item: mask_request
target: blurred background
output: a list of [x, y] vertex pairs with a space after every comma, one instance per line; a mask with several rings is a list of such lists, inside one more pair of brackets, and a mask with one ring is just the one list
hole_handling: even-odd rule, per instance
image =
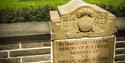
[[[50, 19], [49, 15], [49, 11], [52, 10], [57, 9], [57, 6], [64, 4], [70, 1], [71, 0], [0, 0], [0, 23], [8, 23], [23, 22], [39, 21], [49, 21]], [[104, 9], [109, 11], [110, 12], [114, 14], [118, 17], [122, 17], [125, 16], [125, 0], [84, 0], [84, 1], [92, 4], [96, 4]]]

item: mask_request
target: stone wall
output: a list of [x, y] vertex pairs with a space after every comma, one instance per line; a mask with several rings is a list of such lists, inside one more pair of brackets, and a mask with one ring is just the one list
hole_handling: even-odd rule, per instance
[[[25, 23], [21, 23], [24, 24], [19, 26], [19, 27], [23, 27], [23, 25], [26, 25], [25, 28], [27, 27], [28, 28], [27, 31], [30, 28], [34, 27], [38, 28], [36, 29], [38, 32], [38, 29], [43, 29], [44, 31], [40, 35], [32, 33], [31, 34], [30, 36], [25, 35], [23, 36], [18, 36], [20, 35], [16, 36], [16, 34], [13, 38], [12, 36], [7, 37], [6, 33], [3, 35], [4, 34], [0, 34], [0, 63], [51, 63], [51, 57], [50, 52], [51, 46], [49, 38], [50, 40], [50, 38], [48, 34], [49, 30], [46, 30], [49, 27], [48, 25], [48, 21], [47, 23], [43, 23], [43, 25], [40, 21], [39, 23], [29, 23], [29, 25]], [[117, 37], [116, 48], [115, 54], [116, 52], [115, 59], [116, 63], [125, 63], [125, 44], [124, 46], [125, 42], [125, 35], [122, 37]], [[0, 33], [3, 33], [1, 32], [2, 30], [13, 29], [15, 31], [17, 30], [13, 28], [8, 24], [0, 24]], [[18, 27], [16, 25], [18, 24], [15, 23], [13, 24], [10, 24], [14, 26]], [[14, 35], [13, 32], [10, 32], [9, 35]], [[8, 25], [5, 27], [3, 27], [3, 25]], [[119, 19], [117, 22], [121, 23], [120, 22]], [[120, 28], [122, 27], [118, 26], [116, 27]], [[119, 36], [121, 32], [119, 32], [118, 34]], [[32, 26], [28, 26], [31, 24], [32, 24]], [[5, 32], [9, 33], [7, 31], [3, 31]], [[121, 20], [124, 21], [124, 20], [125, 19]], [[122, 29], [124, 28], [125, 30], [124, 26]], [[45, 34], [45, 29], [46, 31], [46, 32]], [[45, 28], [43, 27], [46, 27], [46, 29]], [[37, 31], [32, 31], [35, 32]], [[41, 25], [43, 26], [40, 26]]]
[[21, 23], [5, 24], [0, 24], [0, 63], [34, 63], [32, 62], [37, 63], [39, 62], [44, 63], [50, 63], [51, 58], [50, 55], [50, 50], [51, 46], [50, 41], [49, 24], [48, 22], [43, 23], [39, 22], [33, 22], [29, 23]]
[[25, 63], [36, 62], [40, 62], [49, 63], [51, 58], [50, 55], [50, 47], [51, 49], [50, 45], [50, 41], [44, 41], [40, 40], [42, 41], [33, 41], [22, 43], [24, 42], [14, 43], [0, 43], [0, 63]]
[[[0, 63], [34, 63], [32, 62], [37, 63], [41, 63], [39, 62], [44, 63], [51, 63], [51, 56], [50, 52], [51, 46], [50, 41], [46, 41], [42, 40], [44, 41], [40, 40], [42, 41], [28, 41], [16, 43], [0, 43]], [[124, 49], [125, 45], [125, 40], [118, 40], [116, 44], [116, 49], [115, 53], [116, 53], [114, 61], [115, 59], [116, 63], [124, 63], [125, 51], [124, 52], [125, 48]], [[123, 38], [125, 38], [124, 36]]]

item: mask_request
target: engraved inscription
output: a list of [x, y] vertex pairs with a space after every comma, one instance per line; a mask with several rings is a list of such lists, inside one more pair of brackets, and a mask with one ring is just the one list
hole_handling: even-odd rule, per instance
[[113, 63], [113, 59], [114, 45], [113, 46], [115, 38], [112, 36], [111, 36], [107, 38], [87, 38], [75, 39], [59, 40], [55, 40], [53, 43], [54, 56], [53, 59], [54, 62], [52, 63]]

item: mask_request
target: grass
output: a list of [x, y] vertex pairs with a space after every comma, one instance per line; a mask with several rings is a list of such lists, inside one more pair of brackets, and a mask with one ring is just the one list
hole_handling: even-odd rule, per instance
[[[51, 6], [55, 8], [60, 5], [67, 3], [67, 2], [71, 0], [28, 0], [30, 1], [26, 0], [28, 1], [13, 0], [0, 0], [0, 9], [7, 8], [8, 7], [9, 8], [18, 9], [26, 7], [31, 7], [31, 6], [35, 8], [40, 7], [38, 6], [42, 6], [42, 7], [46, 5], [47, 5]], [[106, 5], [110, 5], [109, 4], [115, 7], [121, 6], [125, 6], [125, 0], [83, 0], [89, 3], [97, 4], [101, 4], [102, 3]]]
[[64, 4], [70, 0], [40, 0], [34, 1], [36, 0], [30, 1], [24, 1], [10, 0], [0, 0], [0, 9], [7, 8], [8, 7], [9, 8], [18, 9], [26, 7], [31, 7], [31, 6], [36, 8], [40, 6], [41, 7], [45, 6], [46, 5], [52, 6], [52, 7], [56, 8], [56, 6]]
[[[52, 10], [56, 10], [57, 8], [57, 6], [62, 5], [70, 1], [71, 0], [0, 0], [0, 24], [3, 23], [12, 23], [21, 22], [25, 22], [40, 21], [40, 22], [43, 21], [49, 21], [50, 19], [49, 11]], [[84, 0], [84, 1], [92, 4], [96, 4], [103, 8], [104, 9], [112, 13], [118, 17], [122, 17], [125, 16], [125, 0]]]
[[125, 0], [83, 0], [89, 3], [98, 4], [102, 4], [102, 3], [106, 5], [112, 5], [113, 7], [124, 6], [125, 6]]

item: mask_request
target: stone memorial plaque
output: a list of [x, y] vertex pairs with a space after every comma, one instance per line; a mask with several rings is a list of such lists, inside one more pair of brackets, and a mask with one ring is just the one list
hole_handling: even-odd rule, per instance
[[58, 40], [54, 40], [52, 44], [52, 49], [53, 55], [52, 53], [53, 63], [113, 63], [114, 50], [115, 38], [114, 36], [109, 36], [107, 37], [103, 37], [87, 38], [71, 39]]
[[58, 10], [54, 11], [50, 11], [51, 22], [50, 23], [51, 25], [52, 39], [52, 62], [55, 63], [113, 63], [114, 55], [114, 54], [115, 35], [114, 35], [116, 32], [116, 16], [109, 12], [103, 9], [96, 5], [87, 3], [82, 0], [72, 0], [66, 4], [59, 6], [58, 5]]

